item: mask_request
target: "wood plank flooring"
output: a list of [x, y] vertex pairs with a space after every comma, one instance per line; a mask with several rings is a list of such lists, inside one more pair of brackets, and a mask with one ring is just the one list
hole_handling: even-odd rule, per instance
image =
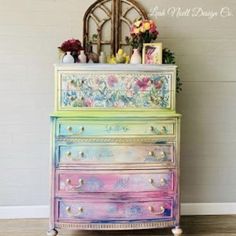
[[[186, 216], [182, 217], [182, 221], [181, 226], [184, 231], [184, 235], [207, 236], [236, 236], [236, 215], [234, 216]], [[46, 233], [48, 225], [48, 219], [26, 219], [24, 220], [0, 220], [0, 236], [46, 236]], [[86, 231], [60, 231], [59, 236], [122, 236], [131, 236], [135, 235], [140, 236], [148, 236], [169, 235], [173, 235], [170, 233], [170, 229], [159, 230], [155, 229], [156, 230], [149, 230], [127, 231], [92, 231], [94, 232]]]

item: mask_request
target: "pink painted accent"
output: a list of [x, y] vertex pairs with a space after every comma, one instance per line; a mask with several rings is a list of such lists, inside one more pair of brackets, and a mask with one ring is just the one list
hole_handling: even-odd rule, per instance
[[111, 171], [113, 172], [105, 171], [100, 171], [88, 173], [90, 171], [59, 171], [57, 174], [57, 193], [60, 194], [72, 193], [101, 192], [112, 192], [110, 193], [118, 192], [139, 192], [143, 191], [145, 192], [160, 191], [164, 193], [174, 191], [175, 176], [175, 172], [171, 170], [167, 170], [163, 171], [155, 171], [155, 173], [146, 172], [140, 171], [139, 173], [131, 172], [127, 172]]

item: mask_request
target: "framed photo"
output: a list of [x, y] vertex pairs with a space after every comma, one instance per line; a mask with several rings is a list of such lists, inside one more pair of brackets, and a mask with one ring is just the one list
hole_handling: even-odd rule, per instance
[[162, 64], [162, 43], [145, 43], [147, 44], [143, 44], [143, 54], [142, 61], [143, 59], [143, 64]]

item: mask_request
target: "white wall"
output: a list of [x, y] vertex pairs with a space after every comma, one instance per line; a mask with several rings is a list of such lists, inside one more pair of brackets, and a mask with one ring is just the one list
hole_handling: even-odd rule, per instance
[[[1, 162], [0, 181], [1, 190], [0, 199], [0, 206], [29, 205], [48, 205], [48, 197], [49, 121], [49, 115], [53, 110], [53, 65], [57, 60], [57, 48], [63, 40], [73, 37], [82, 39], [82, 20], [84, 12], [95, 1], [69, 0], [23, 0], [19, 1], [7, 0], [0, 0], [0, 105], [1, 109], [0, 124], [0, 158]], [[163, 9], [173, 6], [189, 7], [200, 6], [209, 9], [218, 9], [225, 6], [229, 6], [235, 16], [224, 19], [220, 17], [213, 19], [187, 17], [178, 19], [166, 16], [157, 19], [160, 31], [160, 39], [166, 47], [173, 49], [177, 55], [177, 62], [181, 70], [181, 76], [184, 83], [183, 91], [178, 97], [178, 111], [183, 113], [182, 134], [182, 202], [235, 202], [236, 196], [236, 161], [235, 157], [236, 149], [236, 80], [235, 76], [236, 60], [236, 2], [232, 0], [225, 0], [223, 4], [222, 0], [164, 0], [143, 0], [139, 2], [148, 10], [156, 5]]]

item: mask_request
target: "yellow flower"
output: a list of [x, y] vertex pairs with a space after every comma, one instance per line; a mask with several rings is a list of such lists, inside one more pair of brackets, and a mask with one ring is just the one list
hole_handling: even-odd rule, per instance
[[141, 27], [140, 26], [142, 23], [142, 21], [140, 20], [138, 21], [137, 21], [133, 24], [137, 27]]
[[119, 49], [118, 51], [118, 55], [122, 55], [123, 53], [123, 49]]
[[143, 33], [146, 31], [144, 26], [141, 26], [139, 29], [140, 32]]
[[144, 25], [145, 30], [149, 30], [151, 27], [149, 22], [146, 22], [142, 25]]

